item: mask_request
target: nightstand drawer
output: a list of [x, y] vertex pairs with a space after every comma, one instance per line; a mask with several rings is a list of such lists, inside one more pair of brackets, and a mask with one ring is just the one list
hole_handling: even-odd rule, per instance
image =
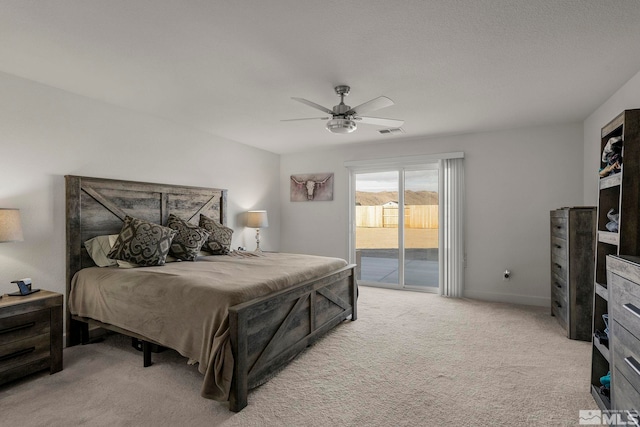
[[628, 330], [640, 335], [637, 331], [640, 331], [640, 286], [615, 274], [610, 274], [609, 293], [610, 298], [609, 305], [609, 311], [618, 323]]
[[36, 360], [50, 357], [50, 333], [44, 334], [17, 341], [2, 345], [0, 345], [0, 373], [29, 363]]
[[52, 374], [60, 371], [63, 367], [62, 325], [63, 321], [63, 295], [45, 290], [26, 296], [12, 296], [4, 295], [0, 302], [0, 385], [22, 378], [30, 374], [46, 369]]
[[40, 310], [42, 311], [33, 312], [6, 318], [0, 319], [0, 346], [17, 340], [24, 339], [30, 337], [49, 333], [50, 327], [50, 310]]
[[567, 219], [559, 217], [551, 217], [551, 232], [552, 236], [556, 236], [566, 240], [567, 237]]

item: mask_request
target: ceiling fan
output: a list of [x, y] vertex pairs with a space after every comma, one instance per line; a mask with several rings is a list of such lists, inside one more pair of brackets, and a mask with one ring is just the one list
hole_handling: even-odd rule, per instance
[[346, 85], [339, 85], [335, 87], [335, 92], [339, 95], [341, 100], [339, 104], [330, 109], [303, 98], [292, 97], [292, 99], [307, 105], [330, 115], [325, 117], [304, 118], [281, 120], [285, 121], [312, 120], [328, 120], [326, 127], [330, 132], [343, 134], [354, 132], [357, 128], [357, 122], [395, 128], [402, 126], [405, 122], [402, 120], [372, 117], [360, 115], [366, 113], [394, 105], [393, 101], [387, 97], [383, 96], [378, 97], [352, 108], [344, 103], [344, 97], [348, 95], [350, 91], [350, 87]]

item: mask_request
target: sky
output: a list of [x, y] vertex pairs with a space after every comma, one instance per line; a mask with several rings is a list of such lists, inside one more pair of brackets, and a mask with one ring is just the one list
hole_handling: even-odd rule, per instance
[[[363, 173], [357, 173], [356, 178], [356, 191], [372, 192], [389, 191], [398, 191], [398, 171], [389, 171], [387, 172]], [[433, 170], [405, 171], [405, 190], [418, 191], [438, 191], [438, 169]]]

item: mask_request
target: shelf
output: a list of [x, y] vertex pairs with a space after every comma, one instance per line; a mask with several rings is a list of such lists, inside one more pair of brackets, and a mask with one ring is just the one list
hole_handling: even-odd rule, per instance
[[596, 282], [595, 285], [595, 293], [606, 301], [608, 301], [608, 291], [607, 286]]
[[607, 411], [611, 410], [611, 403], [609, 398], [605, 396], [600, 393], [598, 387], [591, 385], [591, 393], [598, 406], [601, 410]]
[[599, 339], [595, 337], [595, 334], [593, 337], [593, 345], [597, 348], [600, 353], [606, 360], [606, 361], [610, 363], [610, 353], [609, 348], [604, 345], [600, 343]]
[[599, 186], [600, 190], [602, 190], [613, 187], [618, 186], [620, 186], [622, 181], [622, 174], [620, 173], [615, 173], [615, 174], [607, 176], [608, 177], [601, 178], [599, 182]]
[[622, 133], [619, 129], [623, 126], [625, 119], [625, 111], [621, 113], [608, 123], [601, 129], [601, 138], [605, 139], [611, 137], [614, 132], [617, 131], [616, 136]]
[[605, 231], [598, 231], [598, 241], [600, 242], [618, 246], [619, 242], [619, 235], [616, 231], [616, 233]]

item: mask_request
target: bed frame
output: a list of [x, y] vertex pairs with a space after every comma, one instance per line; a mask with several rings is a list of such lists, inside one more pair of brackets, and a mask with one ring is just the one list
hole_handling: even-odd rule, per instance
[[[229, 409], [237, 413], [247, 405], [248, 390], [265, 382], [299, 353], [331, 329], [346, 319], [357, 320], [357, 286], [354, 273], [355, 265], [349, 265], [325, 276], [297, 284], [288, 288], [229, 308], [230, 338], [234, 359], [234, 370], [229, 399]], [[170, 212], [184, 219], [196, 222], [200, 213], [226, 224], [227, 191], [219, 189], [147, 183], [76, 176], [66, 176], [67, 278], [66, 294], [68, 299], [71, 279], [79, 269], [95, 265], [84, 248], [84, 241], [99, 235], [119, 233], [124, 219], [128, 215], [165, 225]], [[88, 342], [88, 325], [100, 326], [138, 339], [143, 342], [145, 367], [151, 364], [151, 345], [156, 343], [138, 334], [90, 319], [71, 315], [67, 308], [66, 318], [67, 346]]]

